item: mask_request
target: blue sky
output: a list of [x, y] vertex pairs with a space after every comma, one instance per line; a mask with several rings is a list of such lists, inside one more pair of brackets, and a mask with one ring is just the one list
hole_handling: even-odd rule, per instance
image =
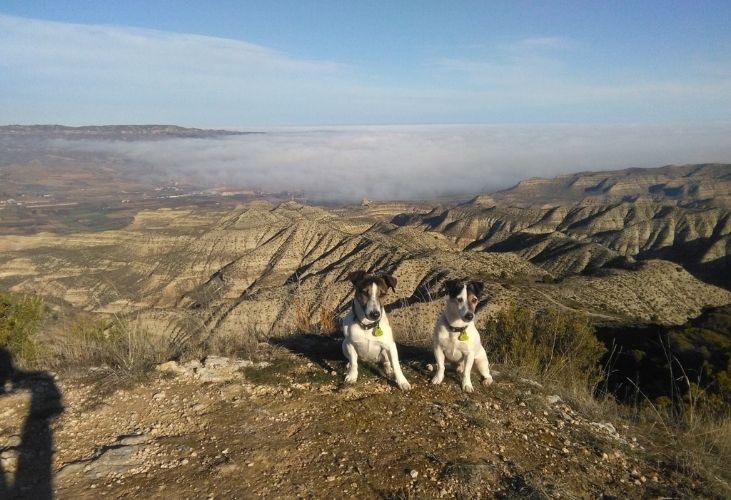
[[261, 127], [290, 125], [476, 123], [711, 123], [731, 120], [731, 2], [684, 1], [582, 2], [293, 1], [261, 2], [226, 1], [188, 2], [128, 0], [124, 2], [4, 0], [0, 6], [0, 123], [61, 123], [74, 125], [112, 123], [173, 123], [192, 126]]

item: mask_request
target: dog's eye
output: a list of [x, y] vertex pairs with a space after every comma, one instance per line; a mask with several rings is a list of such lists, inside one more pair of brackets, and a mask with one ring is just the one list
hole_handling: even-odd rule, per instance
[[475, 297], [472, 297], [471, 300], [472, 303], [477, 303], [478, 301], [479, 300]]
[[457, 297], [457, 299], [456, 299], [458, 303], [462, 303], [463, 302], [463, 298], [461, 297]]

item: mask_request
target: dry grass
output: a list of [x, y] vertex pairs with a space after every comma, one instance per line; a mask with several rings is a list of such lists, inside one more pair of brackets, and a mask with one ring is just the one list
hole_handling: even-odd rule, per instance
[[332, 303], [326, 302], [318, 309], [318, 317], [317, 328], [320, 334], [331, 334], [338, 329], [338, 318], [336, 308]]
[[302, 295], [297, 295], [292, 302], [292, 306], [294, 313], [294, 327], [295, 331], [305, 333], [310, 333], [313, 327], [313, 322], [308, 301]]
[[508, 374], [532, 378], [542, 384], [547, 390], [558, 394], [588, 417], [598, 421], [614, 422], [615, 426], [630, 425], [633, 433], [645, 437], [646, 449], [667, 472], [680, 474], [704, 486], [706, 496], [731, 498], [731, 469], [727, 466], [731, 461], [731, 410], [726, 406], [719, 411], [718, 396], [701, 389], [687, 377], [685, 370], [679, 367], [677, 379], [690, 388], [681, 402], [680, 412], [677, 405], [661, 405], [648, 399], [638, 387], [634, 405], [621, 404], [599, 386], [603, 373], [612, 368], [598, 366], [604, 350], [594, 335], [593, 328], [586, 317], [568, 312], [550, 311], [538, 314], [526, 309], [507, 307], [502, 310], [496, 319], [486, 325], [485, 343], [492, 361], [501, 362]]
[[322, 301], [319, 307], [304, 295], [297, 290], [291, 306], [293, 312], [294, 322], [294, 331], [299, 333], [322, 334], [331, 334], [338, 329], [339, 321], [336, 305], [332, 302], [328, 300]]
[[177, 355], [169, 340], [160, 336], [151, 335], [139, 326], [139, 322], [115, 317], [111, 322], [100, 320], [92, 321], [76, 320], [69, 324], [64, 335], [58, 337], [50, 347], [45, 360], [47, 365], [59, 369], [68, 369], [88, 367], [105, 367], [109, 373], [124, 379], [138, 379], [154, 368], [154, 366]]
[[731, 498], [731, 469], [727, 466], [731, 461], [731, 409], [727, 408], [719, 412], [715, 405], [705, 403], [702, 399], [709, 395], [699, 392], [695, 397], [690, 399], [681, 410], [671, 405], [659, 405], [640, 394], [637, 404], [628, 408], [626, 405], [615, 405], [615, 414], [622, 415], [624, 419], [633, 423], [638, 431], [645, 434], [651, 445], [647, 449], [665, 468], [679, 473], [703, 485], [707, 497]]
[[193, 350], [194, 357], [201, 358], [209, 354], [213, 354], [223, 356], [250, 360], [255, 358], [259, 342], [259, 338], [263, 337], [262, 333], [250, 327], [229, 332], [217, 334], [208, 339], [208, 341]]
[[43, 316], [44, 308], [43, 301], [39, 297], [6, 293], [0, 293], [0, 348], [5, 348], [16, 361], [25, 364], [32, 362], [40, 353], [40, 347], [36, 338], [38, 328]]

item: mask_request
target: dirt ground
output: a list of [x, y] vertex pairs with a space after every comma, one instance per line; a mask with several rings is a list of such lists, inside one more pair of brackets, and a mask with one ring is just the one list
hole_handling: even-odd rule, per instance
[[303, 338], [269, 348], [266, 364], [240, 367], [231, 361], [212, 376], [186, 373], [174, 362], [145, 382], [114, 390], [93, 380], [98, 374], [61, 378], [28, 373], [24, 383], [6, 383], [0, 398], [1, 497], [44, 497], [43, 493], [61, 498], [228, 498], [275, 497], [340, 498], [348, 497], [423, 498], [443, 497], [564, 498], [695, 496], [698, 485], [650, 460], [641, 436], [632, 436], [630, 428], [594, 421], [533, 382], [499, 374], [491, 387], [476, 386], [475, 394], [462, 394], [455, 372], [440, 387], [430, 386], [427, 363], [412, 361], [404, 369], [414, 388], [409, 394], [400, 391], [373, 367], [363, 367], [359, 381], [352, 387], [341, 387], [343, 365], [333, 341]]

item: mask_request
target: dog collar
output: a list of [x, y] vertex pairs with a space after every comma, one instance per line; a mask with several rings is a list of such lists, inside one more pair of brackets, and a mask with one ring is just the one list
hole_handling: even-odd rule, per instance
[[366, 330], [370, 330], [375, 328], [374, 333], [373, 331], [374, 336], [379, 336], [383, 334], [383, 331], [379, 328], [380, 319], [368, 325], [364, 324], [362, 320], [358, 316], [355, 306], [355, 299], [352, 304], [352, 309], [354, 318], [356, 322], [362, 329]]
[[444, 322], [448, 329], [453, 333], [458, 333], [460, 334], [458, 338], [461, 341], [465, 341], [470, 340], [466, 332], [469, 325], [469, 323], [463, 327], [455, 327], [451, 325], [444, 314], [443, 315]]
[[455, 327], [451, 325], [446, 317], [447, 316], [443, 314], [442, 316], [445, 324], [452, 333], [461, 333], [465, 331], [468, 328], [469, 324], [468, 324], [463, 327]]

